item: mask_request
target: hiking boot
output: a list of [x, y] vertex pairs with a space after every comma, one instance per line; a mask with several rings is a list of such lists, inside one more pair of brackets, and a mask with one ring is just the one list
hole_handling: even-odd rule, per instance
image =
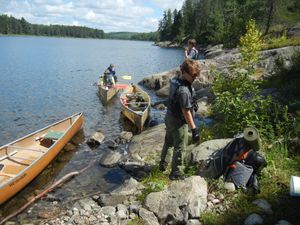
[[180, 172], [171, 172], [169, 176], [169, 179], [172, 180], [183, 180], [188, 177]]
[[162, 172], [166, 171], [167, 167], [167, 163], [163, 162], [160, 162], [159, 165], [159, 170]]

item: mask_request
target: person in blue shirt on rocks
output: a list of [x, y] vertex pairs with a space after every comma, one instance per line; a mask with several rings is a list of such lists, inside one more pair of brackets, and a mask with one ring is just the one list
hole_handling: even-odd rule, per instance
[[186, 59], [181, 66], [177, 76], [170, 81], [170, 89], [167, 107], [167, 112], [165, 117], [166, 131], [165, 140], [161, 155], [161, 160], [159, 164], [159, 168], [161, 171], [165, 171], [167, 166], [166, 158], [168, 151], [171, 147], [174, 147], [173, 151], [172, 166], [169, 178], [172, 180], [184, 179], [183, 166], [183, 156], [186, 150], [188, 135], [188, 127], [190, 127], [192, 134], [192, 139], [194, 143], [199, 142], [200, 138], [198, 129], [196, 127], [194, 120], [194, 115], [197, 110], [197, 105], [193, 99], [193, 91], [192, 84], [196, 78], [196, 77], [200, 75], [201, 67], [197, 60]]

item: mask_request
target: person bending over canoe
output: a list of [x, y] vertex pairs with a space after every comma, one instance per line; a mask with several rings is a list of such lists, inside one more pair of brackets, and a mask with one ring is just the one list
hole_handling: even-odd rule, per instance
[[171, 180], [184, 179], [184, 175], [182, 171], [182, 156], [186, 149], [188, 134], [188, 125], [192, 132], [192, 139], [194, 143], [198, 142], [200, 140], [199, 133], [196, 127], [193, 116], [197, 106], [192, 98], [193, 96], [192, 84], [198, 75], [200, 75], [200, 66], [197, 61], [190, 59], [186, 59], [181, 66], [177, 76], [170, 81], [170, 89], [167, 107], [167, 112], [165, 117], [166, 131], [165, 139], [161, 155], [161, 160], [159, 164], [159, 168], [161, 171], [165, 171], [167, 166], [166, 158], [169, 148], [174, 147], [172, 162], [172, 168], [169, 177]]
[[114, 86], [116, 84], [117, 80], [117, 76], [115, 75], [116, 73], [114, 69], [114, 65], [113, 64], [109, 64], [111, 65], [104, 71], [104, 85], [107, 86]]
[[111, 64], [110, 65], [107, 69], [107, 70], [110, 74], [112, 80], [113, 77], [115, 84], [117, 82], [117, 78], [114, 66], [115, 65]]

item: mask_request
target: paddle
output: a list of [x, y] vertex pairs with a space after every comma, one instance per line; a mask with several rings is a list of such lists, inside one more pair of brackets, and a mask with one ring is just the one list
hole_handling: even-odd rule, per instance
[[149, 104], [149, 102], [128, 102], [130, 103], [125, 103], [126, 105], [137, 104]]
[[120, 77], [123, 79], [126, 80], [131, 80], [132, 78], [132, 76], [130, 75], [125, 75]]

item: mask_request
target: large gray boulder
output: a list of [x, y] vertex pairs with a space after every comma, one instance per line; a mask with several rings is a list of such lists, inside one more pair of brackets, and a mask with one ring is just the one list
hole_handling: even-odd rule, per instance
[[151, 212], [143, 208], [142, 207], [139, 211], [139, 215], [141, 219], [145, 222], [146, 225], [159, 225], [158, 219], [156, 217], [153, 212]]
[[202, 161], [204, 161], [208, 160], [213, 153], [218, 150], [226, 146], [232, 139], [228, 138], [229, 139], [217, 139], [204, 142], [197, 146], [189, 146], [187, 150], [187, 156], [189, 163], [194, 164], [196, 164]]
[[[260, 52], [260, 60], [258, 64], [257, 63], [257, 67], [265, 69], [264, 74], [269, 76], [272, 72], [277, 58], [282, 58], [288, 63], [290, 62], [291, 58], [291, 57], [294, 53], [295, 52], [300, 50], [300, 46], [286, 46], [288, 47], [284, 47], [275, 49], [264, 50]], [[207, 57], [206, 64], [209, 64], [213, 66], [217, 69], [221, 71], [223, 71], [228, 67], [231, 62], [235, 62], [240, 60], [241, 56], [238, 49], [220, 50], [218, 48], [217, 53], [211, 54], [211, 56]]]
[[208, 47], [205, 51], [205, 58], [209, 59], [218, 56], [223, 53], [223, 44], [218, 44], [220, 45], [211, 46], [213, 47]]
[[145, 202], [145, 207], [152, 212], [158, 217], [160, 224], [173, 223], [171, 224], [182, 223], [186, 223], [190, 219], [196, 219], [200, 218], [201, 213], [205, 210], [207, 202], [207, 183], [202, 177], [198, 176], [193, 176], [181, 181], [173, 182], [169, 187], [164, 190], [160, 192], [155, 192], [151, 193], [146, 197]]
[[161, 124], [148, 129], [140, 134], [133, 137], [128, 149], [129, 157], [132, 161], [145, 163], [150, 164], [155, 164], [159, 156], [163, 146], [165, 134], [165, 125]]
[[178, 68], [175, 68], [168, 71], [166, 71], [148, 76], [142, 79], [143, 80], [138, 83], [150, 89], [152, 89], [157, 90], [167, 85], [168, 84], [170, 79], [176, 75], [176, 70], [177, 72]]
[[167, 84], [167, 85], [163, 87], [156, 91], [156, 95], [160, 97], [168, 97], [170, 89], [170, 84]]
[[[167, 97], [169, 93], [169, 89], [170, 87], [169, 83], [172, 78], [176, 75], [179, 68], [176, 68], [171, 70], [160, 73], [145, 77], [142, 81], [138, 83], [150, 89], [152, 89], [156, 90], [156, 95], [162, 97]], [[198, 63], [200, 64], [201, 68], [201, 72], [199, 77], [194, 81], [193, 86], [196, 91], [200, 90], [205, 87], [209, 87], [212, 83], [214, 78], [210, 75], [209, 70], [211, 63], [207, 63], [203, 60], [199, 60]]]

